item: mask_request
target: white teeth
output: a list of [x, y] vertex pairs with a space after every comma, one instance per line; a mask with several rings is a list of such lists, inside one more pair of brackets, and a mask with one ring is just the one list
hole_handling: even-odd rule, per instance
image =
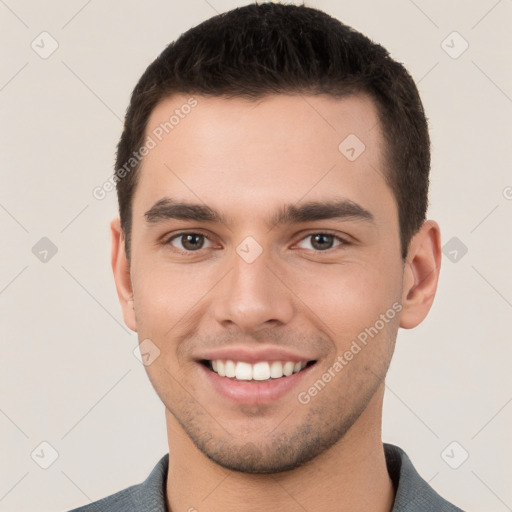
[[242, 362], [237, 362], [236, 367], [236, 373], [234, 376], [238, 380], [252, 380], [252, 366], [250, 363]]
[[287, 361], [283, 366], [283, 373], [285, 376], [289, 376], [293, 373], [294, 367], [295, 366], [293, 362]]
[[235, 364], [232, 360], [227, 360], [225, 363], [225, 376], [229, 378], [231, 378], [235, 377], [236, 373]]
[[253, 366], [252, 371], [252, 376], [253, 380], [268, 380], [270, 377], [270, 367], [268, 362], [258, 362]]
[[235, 378], [238, 380], [249, 380], [261, 381], [289, 376], [300, 371], [307, 365], [307, 361], [298, 362], [286, 361], [287, 362], [276, 361], [268, 362], [264, 361], [258, 362], [253, 365], [249, 363], [240, 361], [236, 362], [229, 360], [211, 360], [211, 368], [222, 377]]
[[270, 377], [273, 378], [279, 378], [283, 376], [283, 372], [282, 363], [279, 361], [275, 361], [271, 363], [270, 368]]

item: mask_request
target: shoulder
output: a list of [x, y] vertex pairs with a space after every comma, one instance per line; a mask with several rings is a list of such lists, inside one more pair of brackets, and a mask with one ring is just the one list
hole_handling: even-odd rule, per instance
[[102, 499], [69, 511], [70, 512], [122, 512], [135, 511], [137, 504], [137, 496], [141, 484], [137, 485], [134, 485]]
[[395, 501], [392, 512], [463, 512], [462, 510], [444, 499], [419, 475], [406, 453], [399, 447], [389, 444], [384, 444], [387, 465], [389, 473], [395, 487], [396, 494]]
[[165, 495], [165, 491], [168, 465], [168, 454], [165, 454], [159, 461], [145, 481], [139, 484], [131, 486], [116, 493], [84, 506], [74, 509], [68, 512], [167, 512]]

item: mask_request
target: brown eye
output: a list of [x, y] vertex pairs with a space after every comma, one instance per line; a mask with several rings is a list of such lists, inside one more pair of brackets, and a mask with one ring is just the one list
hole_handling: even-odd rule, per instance
[[191, 252], [192, 251], [196, 251], [204, 248], [206, 242], [210, 242], [209, 241], [206, 236], [199, 233], [182, 233], [170, 239], [168, 243], [183, 251]]

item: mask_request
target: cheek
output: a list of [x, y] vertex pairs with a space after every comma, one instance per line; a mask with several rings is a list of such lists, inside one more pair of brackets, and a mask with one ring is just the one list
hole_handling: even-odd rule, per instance
[[134, 265], [132, 279], [136, 308], [137, 324], [140, 336], [143, 329], [147, 336], [152, 335], [160, 337], [188, 314], [193, 312], [195, 306], [199, 306], [218, 280], [219, 273], [206, 265], [196, 264], [172, 265], [164, 262], [148, 259], [138, 265]]
[[346, 341], [355, 337], [366, 328], [373, 326], [380, 317], [391, 309], [389, 316], [395, 317], [393, 306], [400, 298], [401, 289], [400, 284], [400, 273], [395, 269], [390, 267], [385, 271], [374, 266], [351, 262], [346, 264], [319, 266], [315, 272], [304, 272], [301, 278], [296, 281], [296, 292], [306, 306], [313, 311], [317, 318], [331, 329], [330, 335], [338, 339]]

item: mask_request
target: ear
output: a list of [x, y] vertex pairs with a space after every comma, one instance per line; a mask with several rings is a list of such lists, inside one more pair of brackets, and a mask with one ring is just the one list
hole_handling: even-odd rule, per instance
[[124, 234], [121, 227], [119, 218], [115, 218], [110, 224], [112, 241], [111, 254], [111, 263], [118, 296], [122, 310], [125, 323], [130, 329], [136, 332], [136, 322], [134, 306], [133, 292], [130, 273], [130, 266], [127, 260], [125, 251]]
[[440, 228], [436, 222], [427, 220], [411, 240], [406, 260], [403, 279], [402, 308], [400, 319], [400, 327], [408, 329], [413, 328], [420, 324], [427, 315], [432, 305], [437, 288], [441, 263], [441, 247]]

